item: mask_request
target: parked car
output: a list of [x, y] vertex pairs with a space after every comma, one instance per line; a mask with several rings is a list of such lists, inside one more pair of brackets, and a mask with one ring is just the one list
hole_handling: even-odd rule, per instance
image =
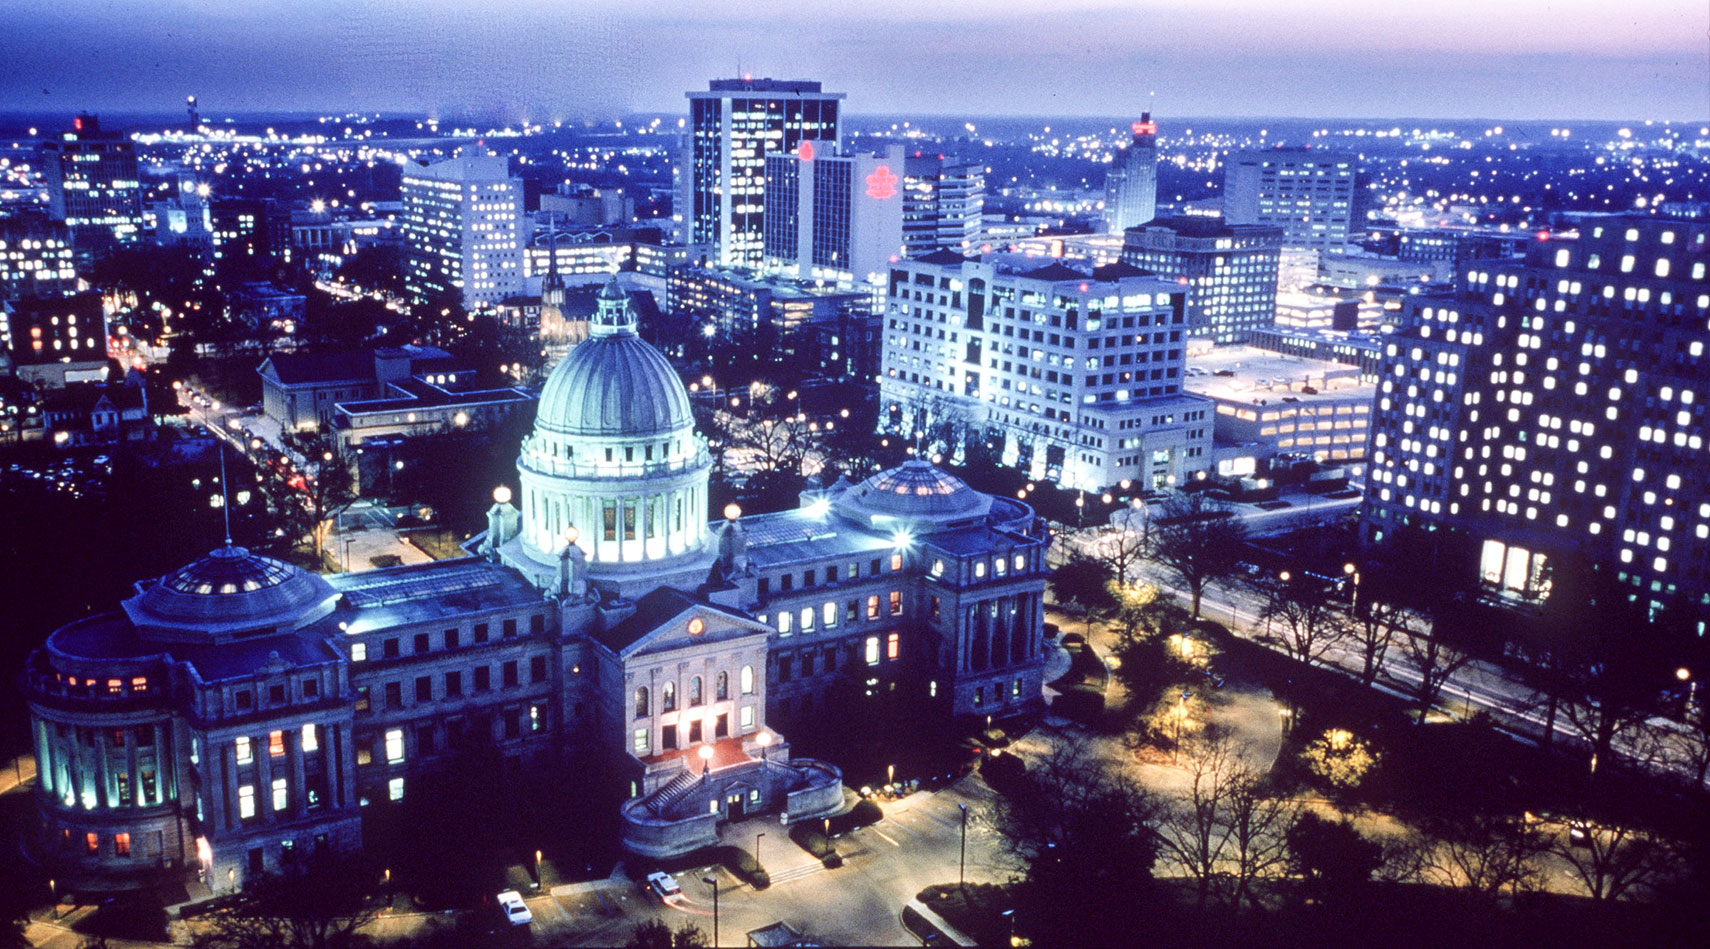
[[499, 908], [509, 923], [513, 926], [528, 926], [532, 921], [532, 913], [526, 904], [522, 896], [518, 891], [511, 890], [498, 893], [496, 898]]

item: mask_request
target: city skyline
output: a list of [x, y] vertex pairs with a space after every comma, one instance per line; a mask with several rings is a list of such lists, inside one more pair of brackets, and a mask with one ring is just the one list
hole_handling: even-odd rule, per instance
[[1674, 0], [1629, 4], [1615, 22], [1590, 2], [1508, 4], [1488, 9], [1458, 0], [1424, 13], [1332, 0], [1278, 10], [1248, 0], [1124, 3], [1082, 0], [1049, 11], [1018, 3], [913, 5], [877, 0], [855, 11], [766, 1], [735, 11], [714, 4], [523, 2], [494, 18], [465, 1], [229, 5], [198, 0], [149, 0], [154, 15], [138, 20], [137, 4], [95, 3], [68, 9], [38, 0], [20, 0], [0, 32], [12, 55], [0, 69], [0, 99], [11, 110], [129, 109], [170, 112], [195, 93], [211, 114], [280, 110], [370, 110], [490, 114], [539, 122], [627, 112], [684, 111], [682, 92], [718, 75], [816, 79], [849, 94], [852, 112], [1015, 115], [1123, 115], [1153, 105], [1159, 113], [1213, 117], [1270, 115], [1331, 118], [1694, 119], [1710, 113], [1710, 64], [1704, 45], [1710, 10]]

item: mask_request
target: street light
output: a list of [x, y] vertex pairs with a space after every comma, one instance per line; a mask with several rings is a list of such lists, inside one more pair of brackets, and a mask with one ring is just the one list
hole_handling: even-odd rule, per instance
[[702, 877], [703, 882], [711, 885], [713, 889], [714, 901], [714, 930], [712, 944], [716, 948], [719, 944], [719, 887], [717, 877], [710, 875]]
[[967, 818], [967, 808], [965, 804], [958, 803], [961, 820], [961, 826], [958, 885], [960, 890], [965, 888], [965, 861]]
[[1358, 616], [1358, 591], [1360, 580], [1360, 575], [1355, 565], [1350, 562], [1344, 565], [1344, 573], [1351, 578], [1352, 587], [1350, 605], [1350, 615]]
[[1686, 712], [1690, 713], [1695, 702], [1696, 682], [1688, 668], [1681, 667], [1676, 669], [1676, 676], [1679, 681], [1688, 683], [1689, 690], [1686, 702]]

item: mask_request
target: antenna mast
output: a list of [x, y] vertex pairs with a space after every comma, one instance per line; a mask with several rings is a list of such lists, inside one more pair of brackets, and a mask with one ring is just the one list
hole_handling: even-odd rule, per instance
[[221, 473], [220, 478], [222, 497], [222, 512], [224, 516], [225, 546], [232, 547], [232, 539], [230, 529], [230, 495], [227, 478], [225, 452], [225, 440], [217, 437], [219, 447], [220, 469]]

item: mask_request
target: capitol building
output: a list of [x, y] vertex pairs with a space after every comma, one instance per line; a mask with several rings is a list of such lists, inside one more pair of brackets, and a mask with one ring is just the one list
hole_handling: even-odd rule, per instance
[[552, 371], [519, 458], [520, 496], [502, 489], [464, 559], [323, 577], [229, 544], [164, 577], [142, 581], [118, 608], [59, 628], [32, 656], [23, 675], [38, 769], [39, 826], [29, 852], [68, 887], [116, 888], [187, 876], [226, 893], [317, 848], [360, 849], [364, 805], [405, 799], [415, 781], [466, 748], [497, 747], [510, 770], [559, 761], [593, 762], [629, 796], [616, 815], [625, 850], [645, 858], [673, 857], [716, 842], [725, 823], [762, 813], [814, 820], [845, 807], [842, 773], [829, 762], [793, 756], [780, 724], [815, 715], [836, 723], [837, 681], [876, 691], [917, 690], [945, 729], [1040, 708], [1047, 534], [1025, 503], [982, 494], [925, 461], [913, 460], [859, 482], [809, 488], [792, 511], [744, 517], [734, 505], [708, 518], [709, 452], [678, 374], [638, 335], [626, 296], [614, 280], [602, 292], [589, 336]]

